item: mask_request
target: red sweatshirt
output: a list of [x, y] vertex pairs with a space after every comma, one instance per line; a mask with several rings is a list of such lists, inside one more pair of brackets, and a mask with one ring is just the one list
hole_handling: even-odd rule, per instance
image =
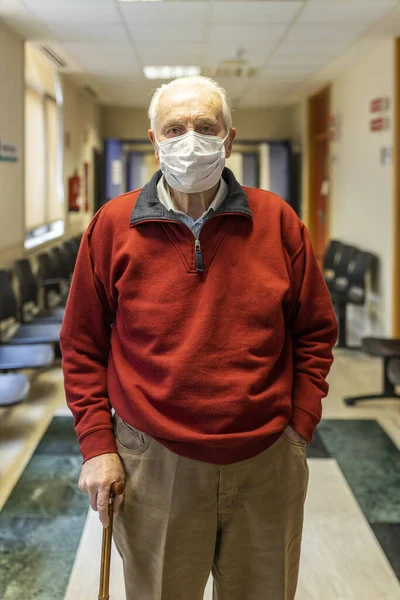
[[129, 424], [146, 433], [177, 454], [216, 464], [226, 464], [250, 458], [274, 443], [288, 423], [309, 442], [321, 417], [321, 401], [328, 391], [327, 379], [337, 334], [336, 320], [328, 291], [315, 258], [306, 228], [286, 202], [270, 192], [240, 186], [227, 168], [222, 174], [228, 185], [228, 196], [203, 226], [197, 241], [190, 229], [160, 203], [155, 190], [161, 171], [140, 191], [130, 192], [109, 202], [99, 210], [83, 236], [61, 333], [61, 344], [67, 401], [72, 411], [84, 461], [102, 453], [117, 452], [111, 420], [111, 406]]

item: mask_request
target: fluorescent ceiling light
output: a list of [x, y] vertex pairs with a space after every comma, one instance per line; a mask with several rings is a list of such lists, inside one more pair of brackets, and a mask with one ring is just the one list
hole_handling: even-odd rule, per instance
[[151, 79], [173, 79], [178, 77], [191, 76], [196, 76], [200, 74], [201, 70], [200, 66], [181, 66], [145, 66], [143, 69], [146, 78]]

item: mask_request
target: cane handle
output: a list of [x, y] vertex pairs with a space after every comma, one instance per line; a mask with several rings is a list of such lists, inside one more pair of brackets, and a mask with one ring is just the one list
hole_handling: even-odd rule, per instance
[[123, 482], [114, 482], [111, 487], [110, 494], [114, 496], [121, 495], [124, 493], [125, 485]]

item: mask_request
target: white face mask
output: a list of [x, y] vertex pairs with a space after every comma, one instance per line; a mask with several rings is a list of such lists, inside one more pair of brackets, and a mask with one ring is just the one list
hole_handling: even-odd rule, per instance
[[161, 142], [156, 141], [158, 146], [160, 161], [160, 166], [168, 184], [174, 189], [186, 193], [200, 193], [213, 187], [220, 180], [225, 163], [225, 142], [229, 134], [223, 139], [218, 136], [212, 136], [200, 134], [193, 131], [190, 131], [184, 135], [167, 139]]

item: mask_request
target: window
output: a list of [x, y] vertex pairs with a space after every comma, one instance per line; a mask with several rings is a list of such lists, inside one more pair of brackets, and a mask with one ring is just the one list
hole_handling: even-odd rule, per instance
[[30, 248], [63, 234], [64, 230], [64, 206], [62, 180], [62, 97], [56, 71], [48, 60], [44, 58], [37, 49], [27, 43], [25, 56], [26, 60], [25, 79], [26, 83], [25, 108], [25, 247]]

